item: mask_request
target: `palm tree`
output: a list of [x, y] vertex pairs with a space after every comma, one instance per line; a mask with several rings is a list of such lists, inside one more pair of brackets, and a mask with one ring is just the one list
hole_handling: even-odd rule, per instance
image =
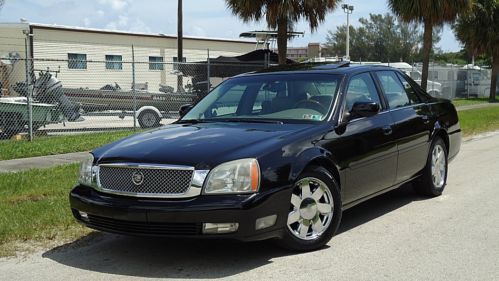
[[388, 0], [388, 4], [392, 11], [404, 21], [407, 22], [416, 22], [424, 25], [423, 42], [423, 67], [422, 72], [421, 87], [426, 90], [427, 86], [429, 61], [432, 47], [432, 35], [434, 26], [441, 26], [446, 23], [453, 23], [459, 14], [468, 11], [471, 7], [472, 0], [392, 0]]
[[459, 17], [454, 27], [454, 32], [459, 41], [460, 41], [465, 45], [468, 50], [474, 53], [489, 54], [492, 58], [492, 75], [490, 92], [489, 97], [490, 101], [495, 101], [496, 95], [497, 80], [499, 73], [499, 1], [495, 0], [476, 0], [471, 11], [470, 12]]
[[287, 50], [288, 32], [291, 31], [294, 24], [303, 18], [308, 21], [312, 31], [316, 30], [319, 24], [323, 22], [327, 13], [335, 9], [340, 1], [338, 0], [245, 0], [226, 0], [226, 4], [233, 14], [239, 17], [245, 22], [254, 21], [258, 21], [265, 17], [267, 24], [270, 28], [277, 29], [277, 40], [279, 60], [279, 64], [286, 64]]

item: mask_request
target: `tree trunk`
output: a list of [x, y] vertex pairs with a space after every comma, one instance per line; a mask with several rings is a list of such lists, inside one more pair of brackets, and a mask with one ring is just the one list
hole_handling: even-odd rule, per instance
[[[177, 50], [178, 54], [177, 55], [177, 62], [182, 64], [183, 60], [183, 15], [182, 0], [178, 0], [177, 19]], [[177, 93], [179, 93], [183, 92], [183, 76], [178, 74], [177, 75]], [[177, 64], [177, 69], [181, 69], [179, 64]]]
[[430, 55], [432, 47], [432, 35], [433, 27], [430, 23], [426, 22], [424, 24], [423, 46], [423, 64], [421, 82], [421, 86], [426, 92], [427, 88], [428, 74], [429, 67]]
[[490, 90], [489, 99], [491, 102], [495, 102], [496, 100], [496, 95], [497, 83], [499, 72], [499, 54], [497, 51], [496, 54], [493, 55], [492, 68], [491, 85]]
[[288, 31], [288, 23], [287, 18], [282, 18], [278, 19], [278, 34], [277, 38], [278, 52], [278, 59], [279, 65], [283, 65], [286, 64], [287, 58], [287, 53]]

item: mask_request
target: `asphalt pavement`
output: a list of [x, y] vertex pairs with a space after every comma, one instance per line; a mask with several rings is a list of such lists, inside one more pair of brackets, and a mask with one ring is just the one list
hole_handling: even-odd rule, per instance
[[243, 243], [228, 241], [198, 240], [180, 240], [136, 238], [100, 233], [94, 233], [75, 241], [56, 248], [40, 251], [31, 255], [0, 259], [0, 280], [142, 280], [143, 278], [257, 280], [499, 280], [499, 133], [493, 133], [466, 141], [458, 157], [450, 164], [448, 184], [442, 196], [429, 199], [415, 195], [408, 185], [368, 201], [345, 212], [339, 232], [324, 249], [308, 253], [294, 253], [280, 249], [271, 242]]

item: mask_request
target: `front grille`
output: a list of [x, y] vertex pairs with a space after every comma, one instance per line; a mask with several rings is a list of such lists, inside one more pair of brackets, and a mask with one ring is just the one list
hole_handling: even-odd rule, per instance
[[159, 195], [180, 195], [186, 193], [190, 187], [193, 174], [193, 170], [189, 169], [148, 168], [140, 167], [131, 167], [109, 166], [102, 165], [99, 169], [99, 181], [101, 189], [105, 192], [117, 193], [118, 194], [138, 196], [143, 195], [145, 196], [158, 194]]
[[201, 223], [174, 223], [152, 222], [136, 222], [120, 220], [92, 215], [88, 214], [88, 220], [84, 222], [89, 226], [97, 229], [112, 232], [131, 234], [142, 235], [166, 236], [169, 235], [200, 235], [202, 227]]

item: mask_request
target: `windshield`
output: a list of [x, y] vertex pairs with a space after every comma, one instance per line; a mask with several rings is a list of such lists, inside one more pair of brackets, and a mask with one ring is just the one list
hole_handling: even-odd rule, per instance
[[331, 108], [337, 92], [341, 76], [328, 74], [277, 74], [273, 75], [265, 75], [238, 77], [227, 80], [211, 92], [183, 117], [181, 121], [195, 120], [199, 121], [208, 120], [218, 121], [222, 120], [231, 121], [250, 121], [261, 122], [266, 120], [283, 121], [301, 120], [318, 122], [325, 119]]

